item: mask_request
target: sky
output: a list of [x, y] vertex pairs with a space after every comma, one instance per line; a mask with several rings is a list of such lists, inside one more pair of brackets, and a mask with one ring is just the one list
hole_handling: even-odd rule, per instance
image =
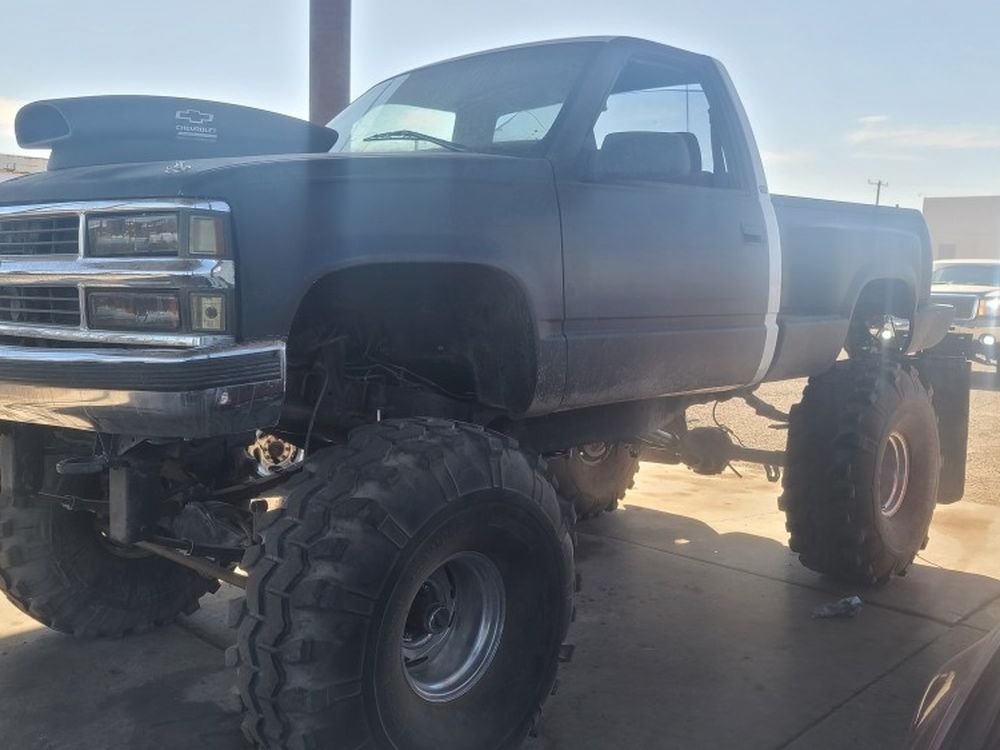
[[[1000, 194], [1000, 88], [994, 79], [1000, 68], [1000, 4], [981, 0], [840, 0], [834, 3], [815, 0], [506, 0], [502, 3], [447, 0], [355, 0], [352, 95], [391, 75], [424, 63], [482, 49], [540, 39], [593, 34], [636, 35], [722, 59], [741, 94], [761, 148], [772, 192], [867, 202], [875, 200], [869, 180], [886, 180], [882, 202], [919, 208], [925, 196]], [[0, 0], [0, 153], [19, 153], [13, 138], [13, 118], [18, 106], [35, 99], [110, 93], [165, 94], [230, 101], [301, 116], [308, 112], [308, 0], [101, 0], [100, 4], [65, 0]]]

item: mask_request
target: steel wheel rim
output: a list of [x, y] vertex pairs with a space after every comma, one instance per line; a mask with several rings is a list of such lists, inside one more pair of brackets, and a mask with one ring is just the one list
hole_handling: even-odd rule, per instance
[[499, 647], [504, 627], [506, 599], [502, 576], [496, 565], [483, 554], [472, 552], [461, 552], [448, 559], [427, 578], [411, 603], [402, 640], [401, 652], [405, 676], [412, 689], [425, 700], [436, 703], [450, 702], [464, 695], [476, 685], [491, 665]]
[[889, 437], [882, 457], [879, 473], [880, 501], [880, 509], [883, 516], [890, 518], [896, 515], [903, 506], [906, 496], [909, 482], [911, 467], [910, 449], [906, 438], [898, 432], [893, 432]]

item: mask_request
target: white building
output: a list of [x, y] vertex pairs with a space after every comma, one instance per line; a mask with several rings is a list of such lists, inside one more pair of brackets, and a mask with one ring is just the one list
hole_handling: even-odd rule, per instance
[[38, 172], [45, 171], [47, 164], [47, 159], [43, 158], [0, 154], [0, 182], [20, 176]]
[[978, 197], [925, 198], [923, 212], [930, 229], [935, 259], [971, 258], [976, 259], [1000, 259], [1000, 196], [976, 196]]

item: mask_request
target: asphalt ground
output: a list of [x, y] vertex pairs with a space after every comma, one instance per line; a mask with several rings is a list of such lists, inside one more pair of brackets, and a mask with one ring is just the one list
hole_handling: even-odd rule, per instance
[[[929, 546], [906, 577], [876, 591], [837, 586], [803, 568], [785, 544], [784, 517], [776, 508], [777, 489], [760, 475], [700, 477], [681, 467], [644, 464], [622, 509], [580, 525], [577, 559], [584, 583], [570, 640], [576, 647], [572, 661], [562, 666], [558, 692], [546, 703], [537, 738], [528, 741], [524, 750], [823, 750], [900, 748], [927, 682], [945, 661], [1000, 624], [1000, 508], [969, 502], [938, 508]], [[4, 601], [0, 601], [0, 749], [14, 750], [244, 750], [234, 672], [224, 665], [224, 650], [232, 640], [225, 613], [239, 591], [226, 587], [202, 601], [202, 611], [154, 633], [121, 640], [82, 641], [47, 631]], [[856, 593], [866, 602], [858, 616], [849, 620], [813, 620], [813, 608]]]

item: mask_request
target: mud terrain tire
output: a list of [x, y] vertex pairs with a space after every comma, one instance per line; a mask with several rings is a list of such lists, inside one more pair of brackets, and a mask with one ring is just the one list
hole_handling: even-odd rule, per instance
[[[249, 550], [243, 564], [250, 577], [245, 601], [233, 609], [238, 643], [227, 656], [238, 668], [238, 683], [244, 706], [244, 732], [257, 747], [272, 750], [391, 748], [398, 750], [498, 750], [519, 747], [553, 688], [561, 645], [571, 619], [574, 585], [571, 509], [562, 506], [540, 463], [525, 456], [511, 440], [472, 426], [440, 420], [413, 419], [380, 423], [355, 430], [346, 446], [318, 451], [283, 488], [280, 506], [259, 518], [260, 544]], [[471, 612], [495, 611], [502, 599], [501, 634], [493, 639], [492, 655], [483, 662], [476, 646], [454, 662], [441, 658], [469, 615], [456, 604], [449, 614], [419, 604], [448, 599], [436, 586], [456, 591], [479, 575], [483, 595]], [[441, 637], [438, 656], [410, 657], [425, 638]], [[479, 663], [476, 673], [452, 666]]]
[[578, 517], [582, 520], [596, 517], [606, 511], [612, 511], [634, 485], [634, 478], [639, 469], [639, 459], [628, 445], [619, 443], [604, 446], [602, 451], [596, 453], [587, 446], [572, 449], [565, 455], [549, 459], [548, 463], [550, 474], [555, 478], [560, 495], [573, 504]]
[[810, 380], [801, 403], [791, 409], [784, 489], [779, 505], [786, 514], [791, 548], [807, 568], [851, 584], [874, 585], [885, 583], [892, 575], [902, 575], [925, 544], [937, 498], [941, 459], [937, 420], [929, 393], [913, 367], [897, 361], [857, 360], [839, 362], [831, 371]]
[[219, 584], [162, 558], [116, 548], [99, 533], [91, 513], [67, 510], [53, 500], [32, 495], [0, 496], [0, 589], [14, 605], [36, 620], [54, 630], [83, 637], [119, 637], [132, 633], [146, 632], [171, 621], [181, 614], [190, 614], [198, 609], [198, 600], [204, 594], [218, 589]]

